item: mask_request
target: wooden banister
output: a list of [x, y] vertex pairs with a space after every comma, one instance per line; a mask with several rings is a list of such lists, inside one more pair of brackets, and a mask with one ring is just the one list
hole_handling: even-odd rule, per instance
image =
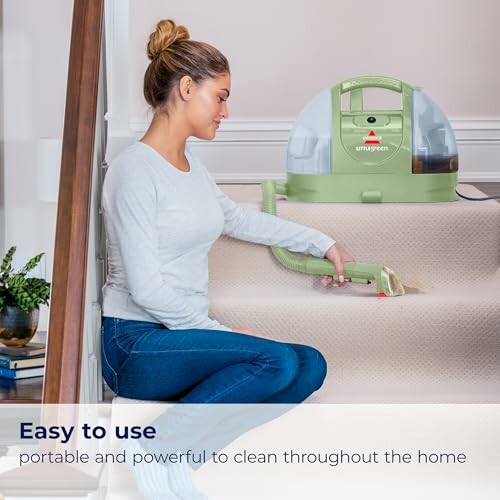
[[96, 123], [96, 117], [103, 17], [103, 0], [74, 0], [72, 28], [64, 125], [53, 273], [44, 389], [43, 403], [75, 403], [79, 401], [84, 315], [91, 186]]

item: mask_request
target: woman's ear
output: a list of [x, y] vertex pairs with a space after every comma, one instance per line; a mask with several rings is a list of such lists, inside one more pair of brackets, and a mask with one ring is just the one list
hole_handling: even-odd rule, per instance
[[191, 98], [194, 85], [194, 83], [191, 77], [187, 75], [185, 75], [180, 79], [179, 83], [179, 87], [180, 95], [183, 101], [187, 101]]

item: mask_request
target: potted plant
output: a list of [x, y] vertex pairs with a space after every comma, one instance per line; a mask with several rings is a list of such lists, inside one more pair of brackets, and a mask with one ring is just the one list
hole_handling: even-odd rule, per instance
[[12, 266], [12, 259], [17, 247], [12, 246], [7, 252], [0, 266], [0, 342], [8, 346], [22, 346], [28, 343], [34, 335], [38, 327], [39, 311], [39, 304], [48, 304], [50, 293], [50, 284], [44, 279], [25, 276], [41, 261], [43, 253], [37, 255], [28, 261], [19, 271], [15, 272]]

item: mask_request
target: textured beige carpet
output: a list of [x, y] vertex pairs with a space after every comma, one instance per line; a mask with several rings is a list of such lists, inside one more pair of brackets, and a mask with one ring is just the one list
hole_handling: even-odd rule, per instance
[[[211, 314], [225, 324], [250, 327], [278, 340], [309, 344], [319, 348], [328, 360], [329, 372], [327, 382], [310, 400], [328, 402], [500, 402], [500, 204], [493, 201], [475, 202], [462, 200], [452, 203], [418, 204], [300, 204], [283, 200], [278, 202], [279, 216], [319, 229], [337, 239], [361, 262], [384, 264], [398, 273], [404, 283], [415, 290], [402, 297], [381, 299], [376, 297], [373, 285], [349, 285], [340, 289], [322, 289], [317, 277], [290, 272], [277, 263], [267, 247], [223, 237], [214, 247], [210, 256], [210, 290]], [[260, 209], [260, 191], [258, 186], [228, 186], [221, 186], [229, 196], [243, 206]], [[460, 191], [473, 197], [482, 195], [474, 187], [462, 185]]]

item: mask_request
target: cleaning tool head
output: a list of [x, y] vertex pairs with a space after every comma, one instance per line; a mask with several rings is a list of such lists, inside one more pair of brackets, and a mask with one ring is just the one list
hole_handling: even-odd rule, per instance
[[[390, 269], [385, 266], [355, 262], [346, 262], [344, 265], [344, 277], [349, 279], [354, 283], [358, 283], [369, 284], [375, 281], [376, 287], [377, 295], [383, 297], [391, 297], [405, 295], [405, 290], [398, 276]], [[334, 279], [338, 279], [335, 268], [329, 260], [310, 257], [305, 257], [304, 272], [311, 274], [326, 275], [334, 276]]]

